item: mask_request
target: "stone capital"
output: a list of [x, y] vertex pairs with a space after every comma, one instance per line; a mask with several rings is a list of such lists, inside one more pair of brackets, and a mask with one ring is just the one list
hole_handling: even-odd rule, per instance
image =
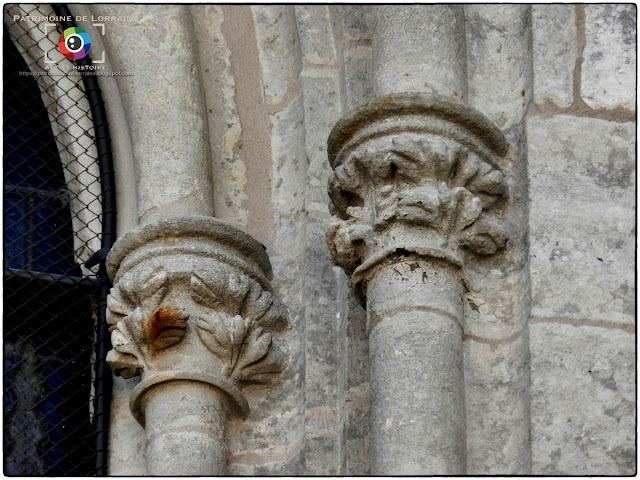
[[335, 217], [327, 237], [333, 261], [350, 273], [359, 299], [364, 302], [367, 277], [392, 254], [411, 254], [443, 261], [455, 268], [462, 268], [467, 254], [491, 255], [504, 248], [508, 239], [499, 219], [494, 213], [503, 205], [508, 193], [498, 160], [506, 154], [508, 146], [501, 131], [483, 115], [454, 99], [431, 95], [403, 93], [372, 101], [358, 108], [339, 121], [332, 131], [328, 141], [329, 160], [334, 172], [329, 182], [330, 210]]
[[248, 235], [229, 224], [210, 217], [194, 215], [185, 215], [163, 219], [142, 226], [126, 234], [116, 242], [107, 260], [108, 273], [114, 284], [107, 302], [107, 317], [112, 333], [112, 349], [106, 359], [116, 374], [127, 378], [141, 374], [142, 380], [135, 389], [131, 401], [132, 411], [137, 420], [144, 425], [144, 413], [141, 400], [147, 390], [161, 383], [184, 380], [210, 384], [225, 393], [231, 410], [245, 417], [249, 406], [240, 389], [247, 384], [268, 382], [284, 368], [284, 355], [272, 343], [271, 333], [287, 326], [286, 310], [272, 295], [270, 283], [271, 267], [264, 247]]

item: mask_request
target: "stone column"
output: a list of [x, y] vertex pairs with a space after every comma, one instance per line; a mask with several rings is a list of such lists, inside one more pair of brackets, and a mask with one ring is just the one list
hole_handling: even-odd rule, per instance
[[334, 262], [350, 274], [357, 297], [366, 305], [371, 379], [371, 473], [375, 475], [400, 475], [465, 474], [466, 454], [462, 342], [463, 338], [463, 267], [467, 255], [482, 257], [501, 251], [508, 240], [496, 215], [505, 203], [506, 189], [499, 162], [508, 148], [501, 131], [480, 113], [453, 99], [435, 95], [397, 94], [369, 102], [339, 120], [329, 138], [329, 160], [335, 172], [328, 186], [335, 218], [327, 237]]
[[133, 415], [145, 429], [147, 437], [146, 470], [149, 475], [221, 475], [226, 473], [227, 448], [224, 435], [225, 418], [234, 415], [245, 417], [249, 412], [249, 406], [241, 391], [243, 385], [266, 383], [283, 368], [283, 354], [272, 345], [270, 330], [280, 330], [287, 325], [284, 309], [271, 295], [269, 280], [271, 267], [264, 248], [251, 237], [233, 226], [210, 217], [195, 215], [183, 215], [153, 221], [125, 234], [114, 246], [107, 260], [107, 268], [114, 285], [108, 300], [108, 321], [112, 329], [113, 349], [106, 358], [116, 374], [127, 378], [140, 374], [141, 381], [134, 390], [130, 402]]
[[465, 100], [467, 96], [467, 65], [464, 10], [462, 5], [395, 5], [391, 6], [377, 6], [373, 9], [374, 15], [372, 38], [374, 90], [377, 96], [382, 96], [397, 92], [423, 92], [439, 94]]
[[186, 213], [213, 215], [213, 186], [209, 156], [207, 112], [203, 91], [193, 24], [187, 5], [133, 5], [97, 4], [90, 7], [91, 14], [97, 16], [126, 16], [139, 18], [134, 27], [128, 22], [110, 22], [106, 27], [106, 34], [101, 37], [112, 68], [116, 71], [134, 73], [116, 77], [130, 136], [136, 179], [138, 223], [147, 223], [160, 218]]
[[502, 129], [510, 149], [500, 164], [511, 195], [500, 215], [507, 228], [509, 240], [508, 248], [498, 256], [478, 262], [469, 261], [465, 268], [465, 279], [468, 289], [465, 293], [465, 406], [467, 417], [467, 473], [471, 475], [531, 475], [529, 323], [531, 300], [529, 269], [529, 183], [525, 118], [534, 92], [531, 20], [531, 5], [468, 5], [464, 6], [466, 22], [469, 95], [467, 104], [479, 110]]

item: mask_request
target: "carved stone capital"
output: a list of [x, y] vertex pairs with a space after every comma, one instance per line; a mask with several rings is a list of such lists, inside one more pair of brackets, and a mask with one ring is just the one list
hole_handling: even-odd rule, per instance
[[242, 415], [248, 414], [248, 405], [240, 390], [246, 384], [265, 383], [284, 368], [284, 355], [272, 344], [271, 331], [278, 331], [287, 326], [286, 309], [273, 297], [268, 279], [271, 275], [271, 267], [264, 247], [248, 235], [231, 225], [211, 217], [191, 215], [163, 219], [143, 226], [126, 234], [116, 242], [107, 260], [107, 268], [114, 285], [107, 300], [107, 317], [112, 333], [113, 350], [108, 353], [107, 361], [116, 374], [128, 378], [140, 374], [142, 378], [131, 399], [132, 413], [144, 426], [144, 413], [141, 407], [141, 399], [145, 391], [157, 384], [177, 380], [189, 380], [211, 384], [226, 393], [231, 405]]
[[503, 248], [508, 240], [501, 222], [494, 212], [504, 201], [508, 192], [498, 160], [507, 153], [507, 144], [500, 130], [482, 114], [453, 99], [433, 95], [411, 94], [396, 94], [367, 103], [340, 120], [332, 131], [328, 141], [329, 160], [334, 172], [329, 182], [330, 209], [335, 218], [326, 236], [333, 260], [350, 274], [360, 300], [364, 299], [367, 278], [373, 268], [395, 253], [411, 253], [444, 261], [457, 268], [462, 268], [467, 251], [479, 255], [491, 255]]

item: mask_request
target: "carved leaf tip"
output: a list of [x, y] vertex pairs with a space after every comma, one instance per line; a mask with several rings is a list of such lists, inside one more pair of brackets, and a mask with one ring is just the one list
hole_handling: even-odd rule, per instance
[[[275, 363], [266, 361], [272, 351], [272, 338], [270, 333], [266, 332], [250, 318], [244, 319], [239, 315], [233, 317], [219, 312], [215, 312], [206, 318], [202, 318], [197, 321], [198, 331], [200, 337], [206, 347], [221, 360], [223, 367], [222, 373], [235, 381], [251, 381], [254, 375], [261, 375], [278, 372], [282, 369], [276, 368]], [[268, 369], [264, 366], [268, 364]]]
[[137, 292], [139, 303], [143, 303], [152, 308], [158, 307], [166, 295], [169, 285], [169, 281], [167, 273], [163, 270], [152, 273], [146, 280], [142, 282]]
[[116, 325], [111, 334], [111, 341], [113, 349], [108, 352], [106, 360], [109, 365], [116, 374], [126, 378], [130, 378], [139, 374], [142, 370], [144, 366], [140, 352], [128, 329], [124, 320], [120, 320]]
[[199, 304], [213, 309], [222, 308], [222, 305], [215, 291], [216, 289], [211, 287], [213, 282], [209, 279], [206, 280], [194, 273], [190, 278], [191, 294], [194, 301]]

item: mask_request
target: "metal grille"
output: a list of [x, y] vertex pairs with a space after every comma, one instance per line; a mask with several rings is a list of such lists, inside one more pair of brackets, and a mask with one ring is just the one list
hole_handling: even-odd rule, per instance
[[[95, 445], [92, 378], [97, 311], [96, 292], [98, 266], [88, 270], [83, 264], [101, 246], [101, 185], [91, 112], [80, 75], [73, 75], [73, 64], [60, 54], [56, 44], [62, 30], [59, 25], [46, 27], [47, 21], [13, 21], [13, 15], [48, 17], [55, 15], [50, 5], [5, 5], [3, 46], [4, 52], [4, 159], [4, 473], [8, 475], [93, 475], [95, 471]], [[46, 75], [42, 72], [63, 73], [59, 75]], [[32, 77], [28, 72], [41, 74]]]

